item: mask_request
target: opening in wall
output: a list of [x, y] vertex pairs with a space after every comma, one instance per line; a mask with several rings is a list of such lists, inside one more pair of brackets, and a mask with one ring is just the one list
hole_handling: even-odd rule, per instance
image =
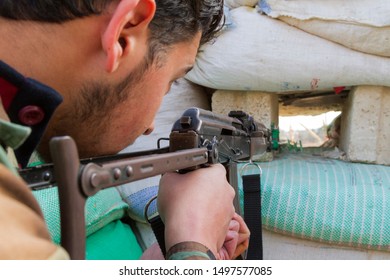
[[340, 117], [341, 111], [331, 111], [317, 115], [279, 116], [280, 144], [290, 144], [299, 147], [318, 147], [323, 146], [332, 147], [336, 146], [339, 134], [340, 124]]

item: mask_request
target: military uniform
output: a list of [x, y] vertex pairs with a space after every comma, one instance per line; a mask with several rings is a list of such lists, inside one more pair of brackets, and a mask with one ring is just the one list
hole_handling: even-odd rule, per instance
[[[7, 93], [0, 88], [1, 95], [0, 106], [0, 205], [1, 209], [0, 214], [0, 259], [68, 259], [69, 257], [63, 248], [52, 243], [50, 235], [48, 231], [39, 205], [25, 183], [17, 174], [16, 158], [13, 153], [13, 149], [20, 147], [31, 133], [30, 129], [10, 122], [4, 108], [3, 99]], [[0, 76], [1, 84], [5, 85], [5, 80]]]

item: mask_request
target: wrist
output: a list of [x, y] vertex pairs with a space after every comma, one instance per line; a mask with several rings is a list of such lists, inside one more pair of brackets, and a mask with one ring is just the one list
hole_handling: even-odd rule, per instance
[[186, 241], [174, 245], [169, 249], [166, 255], [166, 260], [216, 260], [215, 256], [208, 247], [198, 242], [190, 241]]
[[215, 256], [217, 252], [217, 242], [212, 240], [216, 239], [206, 235], [210, 232], [209, 231], [200, 229], [198, 230], [194, 225], [188, 226], [178, 226], [177, 224], [172, 226], [166, 225], [165, 228], [165, 243], [167, 251], [178, 244], [190, 242], [200, 244], [204, 246], [208, 250]]

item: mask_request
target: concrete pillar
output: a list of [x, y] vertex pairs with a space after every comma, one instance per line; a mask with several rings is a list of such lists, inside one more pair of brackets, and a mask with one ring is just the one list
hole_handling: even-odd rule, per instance
[[241, 110], [254, 117], [255, 120], [264, 124], [267, 128], [271, 128], [271, 124], [273, 123], [278, 127], [278, 110], [279, 112], [278, 98], [277, 94], [254, 91], [240, 91], [218, 90], [212, 95], [212, 111], [222, 114], [227, 114], [233, 110]]
[[364, 162], [390, 165], [390, 88], [378, 86], [360, 86], [352, 88], [342, 113], [340, 143], [340, 149], [345, 152], [348, 160], [356, 162]]

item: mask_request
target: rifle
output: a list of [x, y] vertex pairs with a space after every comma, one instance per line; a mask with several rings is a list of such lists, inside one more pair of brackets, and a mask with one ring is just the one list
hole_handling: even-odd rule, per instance
[[[101, 190], [172, 171], [186, 172], [218, 162], [224, 164], [228, 171], [229, 180], [232, 185], [237, 185], [237, 162], [243, 160], [256, 161], [266, 152], [271, 150], [272, 143], [270, 131], [263, 125], [254, 121], [252, 117], [241, 111], [232, 111], [226, 116], [197, 108], [188, 108], [174, 124], [169, 139], [169, 147], [146, 151], [84, 159], [79, 159], [76, 143], [70, 136], [54, 137], [50, 142], [50, 147], [53, 163], [20, 170], [20, 174], [32, 190], [36, 190], [58, 186], [61, 223], [61, 244], [68, 252], [72, 259], [85, 259], [85, 240], [86, 234], [84, 214], [86, 199]], [[164, 253], [164, 239], [161, 240], [156, 236]], [[236, 200], [236, 209], [240, 209]]]

